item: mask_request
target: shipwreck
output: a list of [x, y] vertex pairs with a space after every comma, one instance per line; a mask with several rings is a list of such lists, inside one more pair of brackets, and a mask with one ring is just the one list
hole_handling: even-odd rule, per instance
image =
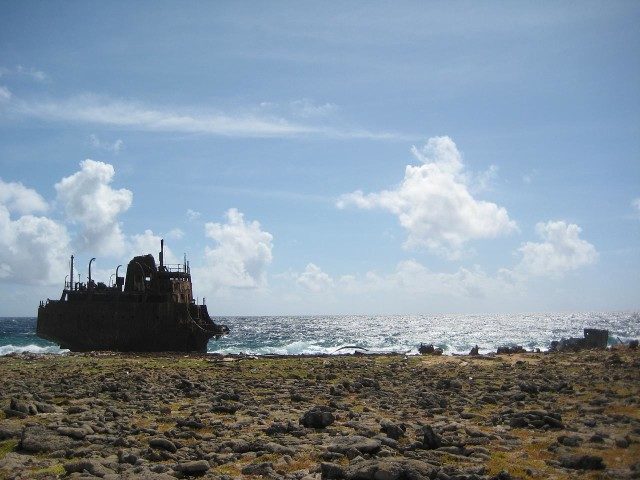
[[74, 257], [71, 255], [70, 272], [59, 300], [41, 301], [38, 310], [36, 333], [40, 337], [56, 343], [61, 347], [73, 351], [87, 351], [106, 350], [126, 352], [158, 352], [162, 351], [205, 352], [209, 340], [227, 334], [228, 328], [213, 321], [203, 300], [201, 306], [194, 300], [189, 263], [166, 265], [164, 261], [164, 241], [160, 241], [159, 266], [151, 254], [134, 257], [128, 264], [125, 277], [119, 276], [120, 265], [116, 268], [114, 284], [93, 281], [91, 273], [92, 258], [89, 264], [87, 283], [74, 282]]

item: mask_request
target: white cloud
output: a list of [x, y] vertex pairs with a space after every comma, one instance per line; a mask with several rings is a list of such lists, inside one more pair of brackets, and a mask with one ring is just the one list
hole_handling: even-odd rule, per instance
[[205, 266], [194, 270], [194, 275], [198, 277], [199, 286], [204, 284], [204, 288], [215, 291], [226, 288], [259, 288], [266, 285], [266, 269], [272, 260], [273, 236], [269, 233], [262, 230], [258, 221], [245, 222], [243, 214], [233, 208], [226, 212], [227, 223], [222, 224], [209, 222], [205, 224], [205, 235], [217, 242], [214, 247], [207, 246], [205, 250]]
[[[150, 107], [134, 101], [112, 99], [107, 97], [88, 94], [60, 100], [40, 101], [26, 101], [12, 97], [9, 108], [15, 114], [55, 122], [77, 122], [143, 131], [189, 133], [216, 135], [234, 137], [267, 138], [273, 137], [278, 138], [317, 136], [333, 138], [360, 138], [386, 140], [416, 137], [387, 132], [373, 132], [356, 128], [340, 128], [319, 124], [305, 124], [276, 115], [270, 115], [256, 107], [234, 112], [211, 111], [207, 112], [192, 108], [178, 108], [173, 110]], [[317, 107], [310, 105], [306, 111], [315, 108], [317, 118], [319, 110], [328, 109], [328, 105]]]
[[167, 237], [171, 239], [178, 240], [184, 237], [184, 232], [179, 228], [174, 228], [167, 233]]
[[12, 97], [12, 95], [8, 88], [0, 85], [0, 102], [9, 101]]
[[579, 237], [582, 230], [577, 224], [568, 224], [563, 221], [550, 221], [546, 223], [539, 222], [536, 226], [536, 232], [545, 241], [541, 243], [529, 242], [524, 243], [518, 250], [522, 255], [522, 259], [516, 268], [517, 272], [538, 276], [545, 276], [558, 277], [567, 272], [596, 262], [598, 258], [598, 253], [593, 245]]
[[309, 263], [306, 267], [304, 272], [296, 276], [296, 283], [312, 293], [318, 293], [326, 291], [333, 287], [334, 283], [333, 279], [326, 273], [322, 271], [319, 267], [312, 263]]
[[328, 117], [338, 111], [338, 106], [332, 103], [317, 103], [307, 98], [291, 101], [287, 103], [280, 103], [264, 101], [259, 104], [261, 112], [279, 116], [284, 116], [288, 115], [294, 117], [304, 119], [320, 119]]
[[148, 131], [195, 133], [203, 133], [226, 136], [259, 137], [273, 137], [292, 136], [317, 133], [317, 128], [292, 123], [282, 118], [262, 117], [250, 114], [229, 114], [218, 112], [209, 114], [172, 111], [147, 107], [136, 102], [109, 99], [93, 95], [84, 95], [64, 100], [39, 103], [22, 102], [16, 105], [19, 113], [47, 120], [60, 121], [70, 121], [131, 128]]
[[47, 202], [34, 190], [26, 187], [22, 183], [12, 182], [6, 183], [0, 177], [0, 204], [2, 204], [11, 212], [16, 212], [22, 214], [28, 214], [36, 212], [45, 212], [48, 208]]
[[408, 237], [405, 243], [405, 247], [425, 247], [432, 251], [445, 254], [451, 258], [459, 257], [465, 244], [472, 239], [490, 238], [509, 233], [517, 229], [516, 223], [510, 219], [506, 209], [490, 202], [475, 199], [469, 191], [470, 175], [465, 171], [461, 156], [454, 142], [448, 137], [435, 137], [430, 139], [422, 149], [412, 148], [412, 154], [423, 163], [417, 166], [410, 165], [406, 167], [404, 180], [396, 189], [366, 194], [360, 191], [342, 195], [337, 202], [337, 208], [344, 208], [351, 205], [364, 209], [383, 208], [396, 215], [400, 223], [408, 232]]
[[337, 106], [331, 103], [317, 104], [310, 100], [305, 98], [306, 99], [297, 100], [290, 103], [290, 107], [294, 115], [305, 118], [316, 117], [323, 117], [332, 114], [337, 110]]
[[13, 283], [47, 285], [58, 283], [62, 286], [67, 269], [69, 250], [69, 237], [65, 227], [48, 218], [29, 215], [21, 216], [15, 220], [11, 219], [9, 209], [0, 203], [0, 280], [9, 281]]
[[197, 211], [191, 210], [193, 209], [189, 209], [186, 211], [187, 219], [190, 221], [194, 221], [198, 219], [201, 215], [201, 213]]
[[48, 79], [46, 74], [42, 71], [36, 69], [32, 67], [28, 68], [21, 66], [23, 65], [18, 65], [15, 70], [17, 74], [29, 76], [35, 80], [42, 82]]
[[640, 216], [640, 197], [636, 198], [631, 202], [631, 205], [634, 209], [636, 214]]
[[124, 142], [120, 139], [115, 140], [114, 142], [110, 142], [102, 140], [95, 134], [90, 134], [90, 142], [93, 147], [97, 149], [108, 151], [118, 154], [124, 146]]
[[36, 69], [32, 67], [28, 68], [21, 65], [19, 65], [13, 68], [0, 67], [0, 77], [4, 76], [13, 75], [27, 76], [37, 81], [42, 82], [46, 81], [48, 77], [44, 72]]
[[[294, 291], [290, 282], [302, 288], [302, 293], [323, 294], [319, 297], [331, 302], [345, 303], [358, 302], [365, 298], [389, 298], [395, 301], [402, 298], [422, 299], [479, 299], [492, 298], [516, 291], [521, 286], [516, 279], [500, 271], [495, 275], [488, 275], [478, 265], [470, 269], [461, 267], [454, 272], [434, 272], [414, 259], [399, 262], [394, 271], [387, 273], [369, 271], [363, 274], [348, 274], [335, 279], [314, 264], [309, 262], [303, 273], [285, 273], [273, 277], [284, 283], [284, 291], [288, 294]], [[304, 297], [298, 296], [299, 301]]]
[[394, 272], [384, 275], [380, 275], [374, 272], [369, 272], [361, 277], [351, 275], [340, 278], [339, 287], [349, 293], [362, 293], [380, 291], [400, 294], [419, 295], [432, 297], [437, 296], [442, 296], [466, 298], [483, 298], [492, 294], [501, 293], [514, 289], [515, 283], [500, 273], [494, 277], [487, 274], [477, 265], [472, 270], [461, 267], [453, 273], [439, 272], [434, 272], [415, 260], [407, 260], [398, 263]]
[[55, 185], [58, 200], [64, 208], [67, 218], [72, 222], [80, 225], [81, 229], [78, 239], [80, 248], [88, 248], [93, 252], [105, 254], [121, 254], [125, 248], [125, 240], [118, 221], [118, 216], [129, 208], [132, 202], [132, 192], [125, 189], [116, 190], [110, 187], [115, 173], [112, 165], [98, 161], [87, 159], [80, 163], [81, 170], [65, 178]]
[[474, 176], [472, 183], [473, 183], [473, 192], [478, 193], [491, 190], [496, 179], [498, 175], [499, 168], [495, 165], [490, 165], [488, 169]]

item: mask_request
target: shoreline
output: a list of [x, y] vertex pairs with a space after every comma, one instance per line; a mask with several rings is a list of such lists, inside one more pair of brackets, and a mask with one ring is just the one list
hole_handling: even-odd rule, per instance
[[[423, 355], [419, 353], [399, 352], [338, 353], [309, 353], [291, 354], [261, 353], [255, 354], [242, 352], [238, 353], [198, 352], [134, 352], [100, 351], [77, 352], [65, 351], [60, 353], [44, 352], [25, 352], [12, 352], [0, 356], [0, 358], [59, 357], [122, 357], [161, 358], [180, 357], [222, 359], [226, 358], [237, 359], [293, 359], [298, 358], [303, 359], [347, 357], [413, 357], [434, 358], [441, 357], [445, 358], [452, 357], [458, 358], [467, 357], [478, 359], [492, 360], [500, 356], [513, 354], [498, 354], [494, 352], [486, 354], [473, 355], [461, 353], [443, 353], [439, 355]], [[555, 354], [555, 352], [546, 351], [521, 353], [521, 355], [534, 354]]]
[[[442, 351], [444, 352], [436, 354], [421, 354], [416, 348], [408, 351], [359, 351], [365, 348], [350, 349], [341, 353], [336, 352], [330, 353], [256, 353], [240, 352], [236, 353], [204, 352], [181, 352], [171, 351], [149, 352], [127, 352], [107, 350], [86, 351], [82, 352], [61, 349], [61, 352], [47, 352], [15, 351], [0, 355], [0, 359], [7, 357], [14, 358], [24, 356], [49, 356], [53, 357], [68, 356], [91, 356], [100, 357], [121, 356], [162, 357], [183, 356], [216, 358], [220, 357], [241, 358], [326, 358], [352, 356], [365, 356], [369, 357], [382, 356], [433, 357], [469, 357], [481, 359], [492, 359], [505, 355], [512, 355], [557, 354], [562, 352], [539, 348], [534, 350], [526, 350], [510, 353], [500, 353], [496, 351], [475, 354]], [[621, 342], [607, 346], [605, 350], [615, 350], [627, 348], [628, 343]], [[577, 353], [568, 351], [563, 353]], [[348, 350], [356, 350], [354, 353]]]
[[640, 351], [624, 348], [563, 353], [525, 353], [486, 356], [460, 355], [349, 354], [337, 355], [245, 355], [93, 352], [60, 354], [18, 354], [0, 357], [0, 478], [15, 479], [73, 478], [207, 478], [223, 480], [257, 477], [292, 480], [395, 480], [413, 478], [504, 480], [511, 478], [638, 478], [640, 468]]

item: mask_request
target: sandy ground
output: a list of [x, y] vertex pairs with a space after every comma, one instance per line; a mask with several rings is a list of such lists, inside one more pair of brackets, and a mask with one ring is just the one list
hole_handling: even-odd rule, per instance
[[0, 478], [32, 479], [49, 478], [249, 478], [397, 480], [419, 478], [457, 479], [562, 478], [640, 478], [640, 351], [622, 349], [574, 353], [501, 355], [487, 357], [455, 356], [351, 355], [324, 357], [253, 357], [197, 355], [134, 355], [112, 354], [26, 355], [0, 357]]

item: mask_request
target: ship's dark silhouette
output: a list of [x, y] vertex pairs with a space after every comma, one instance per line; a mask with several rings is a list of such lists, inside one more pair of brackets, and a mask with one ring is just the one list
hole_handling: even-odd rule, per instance
[[227, 326], [215, 324], [209, 315], [205, 304], [198, 305], [193, 297], [189, 263], [164, 265], [164, 244], [162, 240], [158, 267], [152, 254], [134, 257], [128, 264], [125, 277], [118, 276], [118, 267], [115, 274], [115, 284], [109, 286], [101, 282], [96, 283], [91, 277], [91, 260], [89, 264], [88, 282], [74, 282], [73, 260], [71, 256], [70, 281], [66, 282], [60, 299], [41, 302], [38, 310], [37, 335], [72, 351], [90, 351], [99, 350], [156, 352], [160, 351], [205, 352], [209, 339], [223, 335], [229, 332]]

